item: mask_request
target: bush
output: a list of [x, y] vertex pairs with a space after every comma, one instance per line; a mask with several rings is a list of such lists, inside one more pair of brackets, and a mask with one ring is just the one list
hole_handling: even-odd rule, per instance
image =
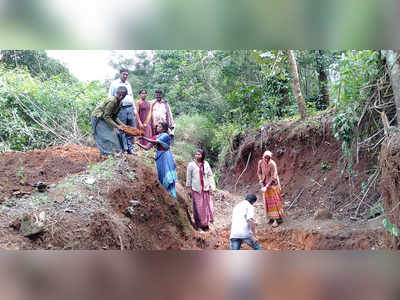
[[44, 80], [33, 76], [25, 69], [6, 70], [0, 66], [0, 139], [3, 148], [22, 151], [37, 148], [44, 148], [52, 145], [73, 143], [78, 144], [86, 144], [87, 136], [91, 134], [90, 115], [97, 103], [106, 97], [106, 90], [99, 82], [81, 83], [66, 74], [60, 74]]
[[183, 115], [176, 119], [175, 124], [176, 129], [175, 132], [176, 141], [174, 154], [185, 161], [189, 161], [193, 159], [196, 149], [200, 148], [206, 150], [207, 160], [213, 162], [216, 160], [216, 155], [211, 143], [214, 137], [214, 125], [204, 116], [197, 114], [192, 115]]

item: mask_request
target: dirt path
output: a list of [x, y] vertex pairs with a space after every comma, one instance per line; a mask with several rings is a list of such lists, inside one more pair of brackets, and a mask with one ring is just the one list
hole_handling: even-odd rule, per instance
[[[347, 222], [333, 219], [319, 220], [315, 220], [312, 212], [301, 208], [291, 209], [286, 206], [285, 212], [286, 216], [284, 223], [276, 228], [272, 228], [266, 221], [264, 214], [264, 207], [259, 194], [259, 198], [255, 205], [256, 209], [257, 235], [260, 242], [264, 250], [310, 250], [365, 249], [379, 249], [384, 247], [383, 238], [383, 232], [381, 220], [378, 218], [369, 221]], [[214, 249], [229, 250], [229, 240], [231, 217], [232, 210], [235, 204], [242, 200], [244, 196], [237, 194], [232, 194], [226, 191], [219, 191], [215, 198], [215, 232], [218, 240], [214, 246]], [[244, 245], [243, 249], [251, 249]]]

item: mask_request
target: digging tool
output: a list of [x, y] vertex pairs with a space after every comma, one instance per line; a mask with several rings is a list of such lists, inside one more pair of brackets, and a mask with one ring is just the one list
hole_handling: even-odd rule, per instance
[[261, 189], [262, 194], [263, 198], [264, 215], [264, 217], [265, 222], [269, 222], [267, 220], [267, 211], [266, 213], [267, 208], [265, 196], [265, 193], [269, 186], [270, 185], [267, 185], [262, 188]]

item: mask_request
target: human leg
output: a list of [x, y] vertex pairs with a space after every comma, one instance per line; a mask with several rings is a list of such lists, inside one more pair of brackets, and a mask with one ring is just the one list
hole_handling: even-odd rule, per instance
[[101, 119], [93, 118], [92, 121], [92, 125], [94, 128], [94, 133], [96, 144], [99, 150], [101, 155], [109, 155], [115, 153], [121, 152], [123, 150], [119, 136], [118, 130], [115, 129], [109, 126], [105, 121]]
[[249, 237], [251, 238], [244, 239], [245, 243], [251, 247], [252, 249], [257, 250], [262, 250], [262, 248], [260, 244], [253, 238], [255, 237]]
[[230, 250], [240, 250], [240, 248], [242, 243], [242, 239], [238, 238], [231, 238], [230, 241]]
[[[129, 107], [125, 108], [126, 112], [126, 119], [124, 123], [125, 124], [128, 126], [135, 127], [136, 127], [135, 115], [134, 114], [133, 106], [127, 106]], [[128, 149], [128, 153], [131, 154], [135, 154], [134, 149], [134, 137], [132, 136], [127, 136], [126, 139], [126, 141]]]

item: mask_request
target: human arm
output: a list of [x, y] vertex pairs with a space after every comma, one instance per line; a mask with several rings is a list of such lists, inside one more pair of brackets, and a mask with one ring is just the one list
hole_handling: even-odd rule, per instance
[[171, 135], [174, 135], [174, 121], [171, 109], [170, 110], [170, 106], [167, 102], [166, 109], [168, 110], [167, 113], [169, 117], [168, 118], [168, 123], [169, 121], [168, 127], [169, 125]]
[[150, 144], [144, 145], [141, 144], [137, 142], [135, 144], [142, 148], [142, 149], [147, 150], [151, 149], [154, 145], [155, 144], [148, 143]]
[[254, 217], [255, 219], [255, 207], [252, 205], [251, 204], [248, 208], [246, 216], [247, 222], [249, 226], [255, 240], [257, 240], [256, 237], [256, 223]]
[[189, 195], [192, 189], [192, 184], [193, 168], [192, 163], [189, 163], [188, 168], [187, 166], [186, 179], [186, 187]]
[[147, 137], [141, 136], [140, 136], [137, 138], [142, 139], [150, 143], [155, 144], [159, 143], [159, 141], [151, 139]]
[[255, 239], [257, 240], [256, 237], [256, 224], [253, 218], [249, 219], [247, 221], [250, 227], [251, 232], [252, 232]]
[[116, 92], [116, 87], [114, 83], [115, 82], [112, 82], [109, 89], [108, 95], [109, 97], [114, 96], [115, 96]]
[[275, 161], [271, 160], [269, 165], [268, 172], [268, 176], [269, 180], [268, 181], [268, 185], [275, 185], [279, 184], [279, 182], [277, 168]]
[[142, 124], [141, 120], [139, 116], [139, 113], [140, 101], [137, 101], [135, 105], [135, 116], [139, 129], [143, 129], [144, 127], [143, 122]]
[[118, 117], [115, 119], [115, 121], [119, 126], [116, 127], [120, 130], [122, 130], [121, 126], [122, 126], [126, 125], [121, 122], [123, 121], [120, 121]]
[[214, 175], [210, 166], [208, 162], [206, 160], [204, 164], [205, 166], [205, 171], [210, 187], [211, 192], [215, 191], [216, 190], [216, 186], [214, 178]]

